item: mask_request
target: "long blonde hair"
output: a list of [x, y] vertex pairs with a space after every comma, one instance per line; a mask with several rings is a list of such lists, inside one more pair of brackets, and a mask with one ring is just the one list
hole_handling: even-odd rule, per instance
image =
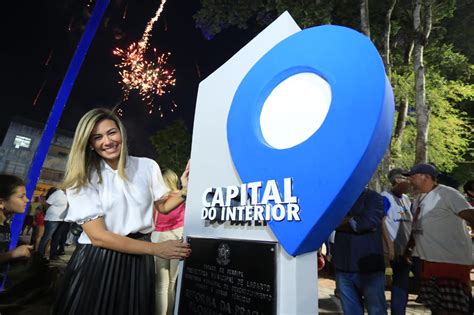
[[166, 185], [173, 192], [175, 192], [179, 190], [179, 186], [180, 182], [178, 177], [176, 173], [170, 169], [167, 169], [163, 174], [163, 178]]
[[99, 108], [88, 111], [80, 120], [76, 129], [70, 153], [68, 158], [65, 175], [61, 188], [63, 189], [72, 188], [79, 189], [89, 184], [92, 172], [96, 170], [101, 183], [100, 168], [101, 157], [94, 151], [89, 148], [90, 137], [93, 129], [97, 123], [105, 119], [109, 119], [115, 122], [121, 134], [122, 142], [120, 156], [118, 166], [118, 173], [121, 178], [126, 180], [125, 167], [128, 154], [126, 132], [124, 127], [119, 118], [110, 110], [102, 108]]

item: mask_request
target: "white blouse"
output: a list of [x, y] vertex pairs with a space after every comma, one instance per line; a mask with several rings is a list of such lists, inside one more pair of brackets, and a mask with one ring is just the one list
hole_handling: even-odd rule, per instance
[[[78, 190], [70, 189], [66, 191], [69, 207], [65, 221], [81, 224], [103, 216], [107, 230], [124, 236], [135, 232], [147, 233], [152, 232], [153, 202], [162, 198], [169, 190], [163, 180], [160, 169], [157, 163], [151, 159], [128, 156], [125, 172], [128, 180], [124, 180], [118, 175], [118, 171], [113, 169], [105, 162], [101, 161], [101, 172], [102, 180], [100, 184], [97, 172], [93, 172], [90, 184]], [[79, 238], [79, 243], [84, 244], [92, 243], [84, 231]]]

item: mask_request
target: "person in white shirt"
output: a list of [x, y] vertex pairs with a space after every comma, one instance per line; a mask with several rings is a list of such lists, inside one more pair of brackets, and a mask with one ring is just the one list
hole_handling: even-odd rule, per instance
[[46, 196], [46, 203], [47, 211], [44, 220], [45, 230], [38, 247], [38, 252], [42, 258], [45, 254], [47, 245], [51, 241], [49, 257], [53, 260], [58, 257], [58, 242], [59, 238], [58, 235], [59, 229], [65, 218], [67, 211], [68, 204], [65, 192], [52, 186], [49, 190]]
[[412, 231], [415, 253], [422, 261], [421, 273], [420, 296], [422, 303], [431, 309], [433, 314], [472, 314], [471, 303], [472, 303], [470, 273], [473, 262], [471, 238], [466, 229], [466, 223], [474, 226], [474, 208], [469, 204], [461, 193], [455, 189], [444, 185], [438, 184], [436, 179], [439, 173], [433, 165], [427, 164], [417, 164], [407, 173], [414, 188], [420, 194], [413, 200], [413, 224]]
[[384, 197], [384, 206], [386, 214], [383, 221], [388, 232], [391, 244], [393, 244], [394, 256], [390, 262], [393, 271], [391, 291], [391, 314], [397, 315], [401, 315], [405, 314], [406, 307], [408, 300], [409, 273], [411, 267], [404, 257], [405, 250], [410, 236], [412, 223], [411, 202], [409, 198], [406, 194], [409, 190], [411, 185], [408, 178], [402, 175], [405, 171], [399, 168], [395, 168], [390, 171], [387, 176], [391, 184], [391, 189], [380, 194]]
[[153, 206], [160, 211], [169, 211], [182, 202], [187, 190], [185, 186], [180, 194], [168, 196], [168, 190], [162, 179], [160, 168], [156, 162], [150, 159], [133, 157], [128, 155], [125, 129], [118, 117], [112, 112], [106, 109], [94, 109], [85, 114], [81, 119], [76, 130], [63, 184], [66, 191], [69, 207], [66, 221], [79, 223], [84, 231], [66, 269], [62, 286], [53, 306], [52, 314], [154, 314], [154, 266], [153, 255], [168, 259], [181, 259], [189, 256], [191, 251], [188, 244], [175, 240], [156, 243], [149, 242], [152, 225]]

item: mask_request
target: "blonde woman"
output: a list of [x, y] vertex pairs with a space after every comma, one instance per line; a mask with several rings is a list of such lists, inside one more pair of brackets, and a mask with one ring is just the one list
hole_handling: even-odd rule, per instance
[[[178, 196], [183, 194], [183, 202], [174, 209], [168, 212], [157, 210], [155, 218], [155, 230], [151, 236], [152, 242], [161, 242], [169, 240], [178, 240], [182, 238], [183, 234], [184, 216], [186, 191], [183, 191], [187, 185], [187, 177], [181, 177], [182, 189], [179, 189], [180, 182], [176, 173], [171, 170], [166, 170], [163, 175], [164, 182], [170, 190], [169, 196]], [[155, 283], [156, 297], [156, 315], [169, 315], [173, 314], [173, 309], [175, 301], [175, 290], [178, 273], [178, 265], [179, 261], [175, 259], [166, 259], [155, 256], [155, 265], [156, 279]], [[185, 173], [189, 172], [189, 167], [187, 167]]]
[[94, 109], [84, 115], [77, 126], [67, 165], [63, 187], [66, 191], [69, 204], [68, 212], [65, 221], [80, 223], [84, 231], [79, 238], [79, 243], [66, 268], [62, 287], [53, 306], [53, 314], [152, 314], [154, 310], [154, 268], [153, 255], [168, 259], [178, 259], [188, 257], [191, 251], [187, 244], [177, 241], [170, 241], [155, 243], [149, 241], [153, 211], [153, 207], [165, 211], [174, 208], [183, 201], [180, 195], [167, 197], [168, 189], [163, 181], [158, 164], [151, 159], [128, 156], [125, 128], [115, 114], [107, 109]]

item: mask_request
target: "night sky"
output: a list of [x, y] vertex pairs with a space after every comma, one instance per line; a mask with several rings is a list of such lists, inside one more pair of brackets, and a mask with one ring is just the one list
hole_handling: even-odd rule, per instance
[[[0, 52], [2, 61], [0, 135], [2, 139], [12, 117], [18, 116], [45, 123], [70, 61], [81, 36], [92, 8], [88, 8], [89, 0], [38, 0], [25, 3], [16, 1], [3, 4], [1, 11], [2, 48]], [[163, 12], [152, 33], [151, 46], [162, 52], [171, 52], [168, 62], [175, 70], [176, 86], [170, 88], [171, 93], [156, 100], [155, 107], [161, 104], [164, 109], [164, 118], [160, 118], [160, 114], [156, 109], [150, 116], [144, 103], [133, 92], [128, 102], [120, 105], [124, 111], [123, 117], [130, 139], [129, 147], [132, 154], [153, 157], [154, 151], [148, 140], [149, 136], [176, 119], [183, 118], [187, 126], [192, 129], [198, 84], [251, 40], [254, 35], [237, 29], [226, 30], [211, 40], [206, 40], [195, 26], [192, 16], [200, 7], [199, 0], [168, 0]], [[108, 10], [89, 50], [66, 106], [59, 127], [73, 132], [80, 117], [88, 110], [95, 107], [112, 107], [120, 103], [122, 96], [118, 72], [114, 65], [120, 59], [112, 54], [113, 47], [126, 48], [131, 43], [140, 39], [146, 24], [158, 8], [161, 0], [111, 0]], [[179, 106], [173, 114], [169, 110], [173, 101]], [[43, 85], [35, 106], [34, 101]], [[45, 64], [51, 54], [50, 63]]]

